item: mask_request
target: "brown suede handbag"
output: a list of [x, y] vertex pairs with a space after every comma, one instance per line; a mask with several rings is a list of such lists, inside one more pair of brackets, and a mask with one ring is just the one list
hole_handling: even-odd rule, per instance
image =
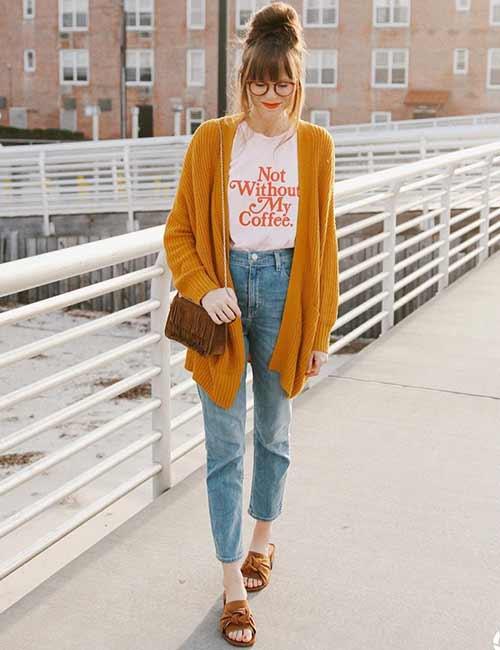
[[[180, 343], [204, 356], [219, 355], [223, 353], [227, 344], [228, 330], [228, 323], [224, 322], [220, 324], [215, 323], [203, 306], [183, 296], [181, 296], [178, 290], [171, 303], [165, 327], [165, 336]], [[220, 149], [221, 171], [223, 234], [224, 256], [224, 272], [225, 286], [227, 291], [226, 243], [225, 226], [225, 206], [222, 133], [220, 123], [218, 122], [220, 137]]]

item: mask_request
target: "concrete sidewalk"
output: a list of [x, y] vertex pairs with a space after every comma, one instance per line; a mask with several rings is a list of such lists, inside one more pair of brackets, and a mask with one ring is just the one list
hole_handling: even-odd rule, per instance
[[[278, 545], [270, 588], [248, 596], [258, 627], [256, 648], [296, 650], [489, 650], [500, 624], [500, 307], [500, 258], [498, 254], [434, 299], [344, 366], [295, 400], [292, 433], [292, 463], [286, 488], [284, 513], [274, 524], [272, 541]], [[221, 572], [214, 553], [202, 467], [1, 615], [0, 648], [12, 650], [161, 650], [207, 650], [230, 647], [216, 630], [222, 606]], [[249, 437], [246, 455], [244, 509], [248, 506], [253, 448]], [[245, 540], [249, 543], [252, 520], [245, 514]]]

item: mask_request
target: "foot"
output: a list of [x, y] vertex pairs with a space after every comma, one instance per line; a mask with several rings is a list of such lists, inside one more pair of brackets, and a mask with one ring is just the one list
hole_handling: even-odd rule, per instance
[[[245, 588], [252, 588], [257, 587], [261, 585], [263, 581], [259, 578], [248, 578], [247, 576], [243, 576], [243, 581]], [[263, 553], [269, 556], [270, 554], [271, 548], [268, 543], [262, 546], [252, 544], [249, 549], [261, 553]]]
[[[242, 574], [238, 572], [240, 577], [235, 576], [235, 578], [230, 580], [226, 583], [224, 583], [224, 587], [226, 595], [226, 603], [227, 603], [233, 600], [242, 600], [247, 599], [248, 595], [242, 579], [243, 578]], [[234, 630], [230, 632], [227, 632], [227, 636], [234, 640], [242, 642], [250, 641], [252, 637], [252, 627], [245, 627], [240, 630]]]

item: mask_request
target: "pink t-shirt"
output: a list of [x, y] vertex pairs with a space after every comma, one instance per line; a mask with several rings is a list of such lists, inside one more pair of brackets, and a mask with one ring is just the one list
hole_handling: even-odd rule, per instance
[[299, 193], [298, 180], [297, 137], [296, 133], [285, 143], [277, 147], [280, 141], [290, 135], [291, 131], [275, 136], [266, 136], [252, 130], [244, 119], [238, 126], [233, 143], [229, 172], [228, 198], [230, 229], [230, 248], [246, 250], [265, 250], [294, 247], [297, 221]]

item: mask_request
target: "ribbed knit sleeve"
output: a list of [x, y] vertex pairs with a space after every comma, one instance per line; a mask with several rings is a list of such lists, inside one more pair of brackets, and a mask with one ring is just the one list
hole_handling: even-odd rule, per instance
[[191, 221], [194, 217], [194, 164], [197, 160], [199, 165], [201, 156], [196, 155], [199, 146], [203, 146], [202, 131], [204, 125], [200, 125], [195, 132], [190, 141], [184, 157], [181, 174], [172, 208], [167, 218], [163, 239], [167, 263], [171, 271], [175, 287], [183, 296], [199, 304], [202, 297], [209, 291], [219, 288], [219, 284], [213, 281], [208, 275], [197, 251], [195, 238]]
[[333, 188], [335, 176], [335, 151], [333, 138], [328, 131], [324, 128], [324, 150], [319, 167], [320, 215], [321, 244], [320, 257], [321, 261], [320, 274], [320, 289], [319, 320], [313, 343], [313, 350], [328, 352], [329, 336], [337, 318], [339, 298], [339, 273], [338, 250], [335, 217], [335, 201]]

